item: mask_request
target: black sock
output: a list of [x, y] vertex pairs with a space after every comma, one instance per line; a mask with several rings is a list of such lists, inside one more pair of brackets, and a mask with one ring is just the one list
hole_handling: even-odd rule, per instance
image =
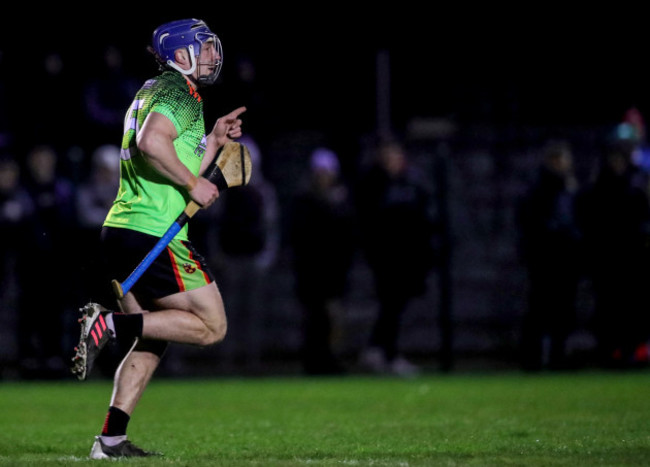
[[126, 435], [127, 426], [131, 417], [119, 408], [112, 406], [110, 406], [105, 420], [101, 435], [104, 436], [121, 436]]
[[135, 338], [142, 337], [143, 323], [143, 314], [131, 314], [117, 313], [117, 312], [112, 315], [115, 329], [116, 337], [119, 341], [123, 342], [132, 343]]

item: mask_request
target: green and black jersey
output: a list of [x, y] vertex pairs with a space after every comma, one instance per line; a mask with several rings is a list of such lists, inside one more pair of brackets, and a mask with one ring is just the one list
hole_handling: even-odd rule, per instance
[[[104, 222], [104, 226], [130, 229], [161, 237], [184, 209], [189, 199], [185, 191], [157, 172], [147, 161], [136, 145], [136, 135], [149, 113], [157, 112], [169, 118], [175, 127], [178, 135], [174, 142], [175, 149], [180, 160], [193, 174], [198, 175], [206, 147], [205, 129], [202, 100], [195, 88], [182, 74], [174, 71], [167, 71], [147, 81], [138, 92], [125, 118], [125, 129], [121, 149], [121, 178], [117, 196]], [[187, 223], [175, 238], [187, 241]]]

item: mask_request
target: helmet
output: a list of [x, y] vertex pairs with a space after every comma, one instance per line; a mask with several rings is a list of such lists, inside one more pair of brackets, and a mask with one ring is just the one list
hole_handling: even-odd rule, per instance
[[[199, 84], [213, 84], [218, 76], [221, 69], [223, 55], [220, 40], [208, 27], [204, 21], [192, 18], [172, 21], [160, 26], [153, 32], [152, 47], [158, 61], [164, 66], [170, 67], [186, 75], [190, 75], [197, 69], [197, 57], [200, 53], [201, 45], [211, 40], [214, 41], [219, 58], [212, 73], [208, 75], [203, 75], [198, 78]], [[185, 47], [190, 56], [191, 66], [190, 70], [184, 70], [177, 65], [174, 60], [174, 51]]]

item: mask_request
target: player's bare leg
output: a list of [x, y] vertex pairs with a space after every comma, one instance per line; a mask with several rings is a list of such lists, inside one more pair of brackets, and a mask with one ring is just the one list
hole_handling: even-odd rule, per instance
[[[215, 283], [211, 283], [201, 288], [156, 300], [154, 304], [162, 310], [146, 314], [143, 318], [143, 338], [198, 345], [210, 345], [221, 341], [225, 336], [227, 325], [222, 297]], [[114, 389], [111, 404], [131, 415], [160, 361], [160, 356], [148, 351], [140, 351], [137, 345], [125, 358], [115, 374]], [[129, 293], [125, 298], [122, 307], [127, 313], [131, 311], [141, 312], [140, 308], [131, 304], [132, 297]], [[188, 309], [193, 311], [182, 311]]]
[[120, 303], [121, 310], [128, 314], [142, 314], [142, 333], [116, 371], [110, 406], [101, 436], [97, 436], [91, 451], [90, 458], [103, 458], [115, 456], [148, 456], [156, 453], [147, 452], [130, 443], [126, 436], [126, 427], [133, 412], [160, 362], [168, 341], [201, 345], [213, 344], [223, 339], [227, 328], [223, 301], [215, 282], [200, 288], [155, 300], [153, 306], [161, 311], [149, 312], [142, 309], [130, 293]]
[[149, 351], [136, 350], [134, 347], [121, 362], [115, 374], [113, 392], [111, 399], [110, 405], [119, 408], [130, 416], [135, 408], [143, 392], [153, 375], [161, 360], [161, 356]]
[[[176, 294], [154, 301], [157, 309], [162, 310], [144, 315], [142, 337], [152, 339], [204, 346], [212, 345], [221, 341], [225, 336], [227, 328], [227, 322], [222, 298], [217, 285], [213, 282], [207, 285], [191, 291]], [[190, 312], [182, 310], [191, 310]]]

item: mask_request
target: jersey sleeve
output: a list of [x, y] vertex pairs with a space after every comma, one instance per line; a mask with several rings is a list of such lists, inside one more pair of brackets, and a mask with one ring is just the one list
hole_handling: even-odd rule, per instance
[[192, 103], [189, 94], [184, 90], [177, 88], [169, 88], [164, 92], [157, 95], [150, 109], [150, 112], [156, 112], [165, 116], [171, 121], [175, 128], [178, 135], [182, 134], [186, 129], [192, 125], [194, 119], [192, 112], [188, 111]]

